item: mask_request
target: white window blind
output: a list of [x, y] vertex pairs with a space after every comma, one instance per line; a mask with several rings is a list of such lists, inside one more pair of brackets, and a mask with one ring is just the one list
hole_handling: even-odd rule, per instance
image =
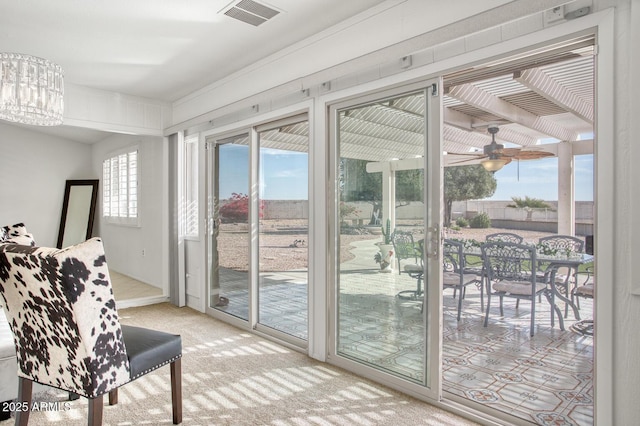
[[119, 223], [135, 225], [138, 224], [138, 153], [139, 151], [135, 150], [110, 157], [103, 162], [103, 217], [108, 221]]

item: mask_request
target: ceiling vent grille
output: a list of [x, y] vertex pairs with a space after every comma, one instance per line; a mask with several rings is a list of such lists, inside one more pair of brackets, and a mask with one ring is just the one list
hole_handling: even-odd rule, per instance
[[261, 3], [259, 3], [253, 0], [242, 0], [233, 3], [228, 7], [222, 10], [224, 14], [230, 17], [255, 26], [258, 26], [280, 13], [281, 12]]

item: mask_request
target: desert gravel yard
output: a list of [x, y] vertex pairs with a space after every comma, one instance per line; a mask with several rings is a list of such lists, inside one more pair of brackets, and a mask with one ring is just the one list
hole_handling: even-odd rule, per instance
[[[308, 249], [307, 220], [262, 220], [260, 226], [259, 242], [260, 246], [260, 265], [261, 271], [287, 271], [304, 269], [308, 268]], [[249, 237], [247, 223], [221, 224], [218, 242], [221, 267], [245, 272], [248, 268], [248, 254]], [[526, 242], [535, 242], [541, 237], [551, 235], [552, 233], [492, 228], [465, 228], [458, 230], [447, 229], [444, 234], [448, 238], [462, 238], [483, 241], [488, 234], [499, 232], [512, 232], [523, 236]], [[350, 228], [350, 233], [340, 235], [340, 263], [353, 259], [353, 255], [350, 251], [350, 243], [367, 239], [382, 240], [379, 227], [364, 227], [360, 228]]]

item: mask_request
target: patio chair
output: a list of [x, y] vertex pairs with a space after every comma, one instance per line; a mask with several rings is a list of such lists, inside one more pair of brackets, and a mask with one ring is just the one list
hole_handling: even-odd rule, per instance
[[[585, 242], [581, 239], [573, 236], [565, 235], [553, 235], [539, 238], [538, 243], [549, 249], [560, 252], [565, 252], [569, 251], [579, 253], [584, 253]], [[572, 271], [565, 267], [560, 270], [555, 271], [554, 285], [559, 286], [566, 297], [570, 297], [570, 290], [572, 277], [577, 273], [577, 269]], [[538, 273], [538, 279], [548, 283], [551, 273], [548, 262], [540, 262]], [[565, 305], [565, 319], [568, 315], [568, 305]]]
[[[31, 407], [33, 382], [57, 388], [88, 399], [88, 425], [102, 425], [103, 395], [109, 393], [109, 405], [116, 405], [118, 388], [166, 364], [170, 364], [171, 392], [173, 423], [178, 425], [182, 420], [181, 367], [182, 344], [180, 336], [139, 327], [120, 325], [102, 242], [98, 237], [76, 245], [60, 249], [9, 244], [0, 245], [0, 262], [3, 272], [0, 276], [0, 294], [13, 336], [17, 354], [19, 385], [18, 405]], [[30, 412], [26, 410], [16, 412], [16, 425], [27, 425]]]
[[[576, 283], [574, 287], [571, 291], [571, 302], [580, 308], [580, 304], [579, 299], [581, 298], [594, 300], [595, 296], [595, 281], [592, 267], [588, 267], [583, 271], [579, 271], [574, 274]], [[587, 319], [574, 323], [571, 327], [572, 330], [584, 335], [593, 335], [593, 319]]]
[[453, 297], [458, 293], [457, 319], [459, 322], [461, 318], [462, 302], [466, 294], [466, 287], [470, 285], [476, 285], [480, 288], [481, 302], [481, 310], [483, 310], [483, 288], [481, 280], [478, 275], [465, 273], [465, 257], [463, 251], [464, 246], [462, 242], [446, 239], [443, 241], [443, 288], [446, 289], [452, 288], [454, 290]]
[[595, 288], [595, 282], [593, 268], [588, 266], [584, 271], [575, 272], [574, 276], [576, 281], [575, 287], [571, 291], [571, 301], [579, 307], [579, 298], [592, 299], [594, 298]]
[[560, 311], [554, 304], [545, 283], [536, 280], [536, 267], [537, 263], [535, 246], [496, 241], [483, 244], [481, 248], [486, 276], [486, 283], [487, 305], [484, 323], [485, 328], [487, 326], [491, 309], [491, 296], [498, 296], [500, 300], [500, 315], [504, 316], [503, 302], [505, 298], [514, 298], [518, 301], [522, 299], [530, 301], [530, 336], [534, 337], [535, 329], [536, 297], [543, 294], [551, 306], [551, 316], [556, 312], [560, 317]]
[[396, 258], [398, 267], [398, 273], [402, 273], [401, 261], [413, 259], [413, 265], [417, 265], [420, 270], [422, 269], [421, 260], [419, 265], [418, 259], [422, 257], [422, 253], [418, 246], [414, 242], [413, 236], [410, 232], [395, 230], [392, 234], [391, 238], [394, 249], [394, 254]]
[[[392, 242], [394, 249], [394, 253], [397, 259], [398, 265], [398, 270], [399, 274], [403, 271], [408, 275], [416, 280], [416, 290], [403, 290], [398, 293], [397, 297], [416, 300], [423, 292], [422, 283], [424, 270], [422, 258], [423, 249], [421, 240], [417, 245], [414, 241], [412, 233], [396, 230], [392, 235]], [[413, 259], [414, 263], [409, 263], [404, 265], [402, 270], [400, 260]]]

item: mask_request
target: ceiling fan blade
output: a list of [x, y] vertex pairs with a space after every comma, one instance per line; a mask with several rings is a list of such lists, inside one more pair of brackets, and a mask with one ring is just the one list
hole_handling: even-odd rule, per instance
[[452, 155], [467, 156], [484, 157], [485, 155], [481, 153], [475, 153], [471, 152], [465, 153], [461, 153], [451, 152], [447, 151], [447, 155]]
[[555, 156], [552, 153], [545, 151], [515, 148], [505, 148], [502, 154], [503, 157], [507, 157], [520, 160], [532, 160]]
[[[475, 156], [475, 158], [469, 158], [463, 159], [456, 161], [450, 162], [447, 164], [452, 165], [464, 165], [464, 163], [467, 163], [472, 161], [476, 161], [479, 159], [487, 158], [487, 156], [481, 155], [479, 156]], [[476, 164], [478, 163], [474, 163], [472, 164]]]

